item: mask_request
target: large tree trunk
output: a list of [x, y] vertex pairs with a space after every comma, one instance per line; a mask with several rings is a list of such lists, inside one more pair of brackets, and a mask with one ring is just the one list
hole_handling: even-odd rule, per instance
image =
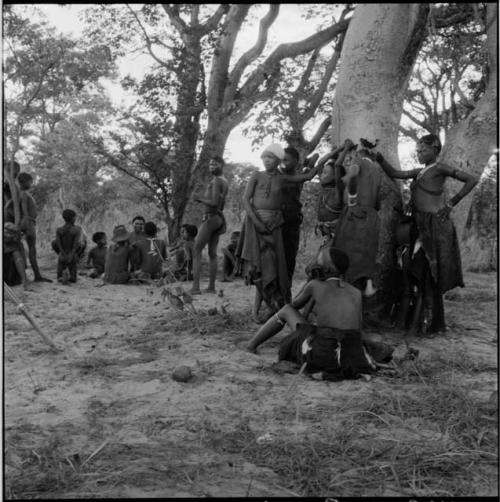
[[[498, 109], [497, 92], [498, 79], [497, 68], [497, 20], [498, 4], [488, 3], [486, 20], [487, 32], [487, 45], [489, 57], [489, 78], [485, 93], [469, 116], [450, 130], [441, 157], [444, 162], [459, 169], [470, 172], [479, 177], [497, 145], [497, 113]], [[473, 196], [466, 196], [453, 211], [453, 216], [459, 238], [465, 237], [470, 238], [470, 232], [465, 235], [464, 231], [473, 200]], [[483, 212], [476, 208], [476, 217], [482, 214], [486, 220], [491, 221], [493, 213], [497, 212], [497, 197], [492, 197], [488, 202], [487, 211]], [[462, 183], [452, 180], [447, 183], [447, 193], [451, 196], [460, 190]], [[466, 252], [463, 257], [465, 267], [467, 268], [470, 255]], [[493, 239], [496, 235], [497, 226], [490, 230]], [[479, 265], [474, 258], [473, 264], [476, 269]], [[478, 224], [484, 226], [479, 220]], [[485, 261], [484, 266], [488, 266]]]
[[463, 234], [462, 257], [469, 270], [478, 271], [486, 271], [497, 270], [498, 248], [497, 243], [498, 231], [497, 202], [498, 160], [496, 155], [491, 158], [480, 179], [479, 184], [473, 193], [472, 202]]
[[[415, 60], [426, 33], [426, 25], [429, 9], [428, 4], [359, 4], [356, 8], [344, 41], [339, 76], [333, 108], [332, 127], [332, 143], [339, 146], [347, 137], [357, 143], [361, 137], [371, 140], [379, 139], [379, 149], [393, 166], [400, 166], [397, 154], [399, 124], [401, 119], [404, 96]], [[399, 186], [384, 175], [381, 193], [381, 229], [377, 262], [380, 262], [380, 275], [375, 279], [382, 287], [385, 299], [390, 300], [390, 279], [394, 266], [393, 231], [397, 221], [395, 207], [401, 208], [401, 194]]]

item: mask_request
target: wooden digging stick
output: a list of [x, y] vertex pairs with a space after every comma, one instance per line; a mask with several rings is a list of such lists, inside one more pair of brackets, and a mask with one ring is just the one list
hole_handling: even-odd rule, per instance
[[55, 351], [61, 351], [48, 336], [44, 333], [42, 331], [36, 323], [30, 314], [27, 310], [25, 306], [15, 294], [11, 288], [4, 282], [4, 289], [9, 297], [16, 305], [19, 312], [23, 314], [33, 327], [47, 344]]

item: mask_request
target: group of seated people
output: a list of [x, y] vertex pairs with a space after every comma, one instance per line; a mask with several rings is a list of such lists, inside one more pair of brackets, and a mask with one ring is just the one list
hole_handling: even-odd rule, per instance
[[[91, 278], [102, 278], [105, 283], [114, 284], [139, 283], [166, 277], [173, 281], [192, 281], [193, 247], [198, 228], [194, 225], [182, 224], [180, 232], [180, 238], [173, 246], [168, 247], [165, 241], [157, 237], [158, 228], [153, 221], [146, 222], [143, 216], [136, 216], [133, 220], [133, 230], [129, 233], [124, 225], [115, 226], [111, 240], [113, 245], [108, 246], [106, 233], [102, 231], [95, 232], [91, 237], [95, 245], [86, 255], [87, 243], [84, 231], [76, 222], [77, 215], [73, 209], [66, 209], [61, 213], [65, 224], [56, 229], [56, 235], [51, 244], [53, 251], [58, 255], [57, 266], [57, 281], [65, 284], [77, 282], [77, 275], [87, 275]], [[29, 289], [26, 273], [26, 254], [21, 239], [21, 232], [13, 222], [4, 222], [3, 268], [5, 282], [10, 285], [22, 284], [25, 289]], [[232, 232], [230, 243], [223, 250], [223, 260], [224, 281], [229, 281], [239, 274], [234, 253], [239, 232]], [[79, 264], [83, 264], [88, 272], [78, 271]]]

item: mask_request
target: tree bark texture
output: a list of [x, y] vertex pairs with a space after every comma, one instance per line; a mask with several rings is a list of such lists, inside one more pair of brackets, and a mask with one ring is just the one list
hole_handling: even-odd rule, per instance
[[472, 271], [496, 271], [498, 267], [498, 252], [497, 239], [498, 223], [497, 206], [498, 160], [493, 161], [495, 155], [488, 163], [473, 194], [471, 206], [464, 230], [462, 245], [462, 259], [467, 264], [467, 268]]
[[[449, 131], [446, 143], [441, 154], [441, 159], [452, 167], [469, 172], [479, 177], [484, 169], [497, 144], [498, 125], [497, 121], [498, 103], [497, 90], [498, 80], [497, 55], [498, 4], [488, 3], [486, 19], [487, 35], [487, 44], [489, 59], [489, 78], [485, 93], [469, 116]], [[464, 237], [464, 231], [473, 199], [474, 192], [463, 199], [453, 211], [453, 217], [459, 238]], [[447, 182], [447, 196], [452, 196], [460, 190], [462, 183], [452, 180]], [[497, 197], [489, 199], [489, 211], [497, 213]], [[474, 267], [478, 266], [476, 259], [467, 253], [463, 256], [464, 268], [468, 267], [469, 258], [473, 258]], [[496, 227], [491, 231], [496, 233]]]
[[[379, 141], [378, 148], [393, 166], [400, 166], [397, 154], [399, 124], [401, 119], [404, 96], [416, 57], [426, 34], [429, 9], [428, 4], [359, 4], [356, 8], [344, 41], [332, 117], [332, 143], [337, 146], [350, 137], [354, 143], [358, 143], [360, 138]], [[382, 173], [381, 204], [380, 216], [381, 228], [377, 261], [380, 265], [380, 275], [375, 279], [382, 287], [385, 297], [390, 296], [390, 279], [394, 265], [393, 232], [398, 219], [394, 208], [401, 208], [401, 193], [399, 185]]]

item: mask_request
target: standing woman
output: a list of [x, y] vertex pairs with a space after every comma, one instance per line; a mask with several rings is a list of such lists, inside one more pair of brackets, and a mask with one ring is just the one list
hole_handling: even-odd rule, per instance
[[[390, 178], [413, 179], [410, 186], [411, 196], [408, 212], [412, 217], [415, 230], [410, 249], [412, 262], [422, 264], [414, 269], [414, 275], [418, 275], [421, 294], [420, 298], [423, 303], [422, 332], [426, 333], [444, 332], [446, 328], [444, 315], [443, 294], [457, 286], [464, 287], [459, 246], [455, 228], [450, 216], [451, 209], [474, 188], [478, 181], [475, 177], [468, 173], [451, 167], [439, 161], [438, 156], [441, 150], [441, 143], [438, 136], [431, 134], [423, 136], [417, 143], [416, 148], [418, 161], [426, 167], [405, 171], [396, 170], [387, 162], [379, 152], [375, 155], [377, 161]], [[463, 188], [446, 202], [444, 192], [444, 183], [449, 176], [464, 183]], [[423, 259], [417, 260], [419, 251]], [[415, 321], [419, 320], [414, 316]], [[415, 325], [411, 328], [416, 329]]]

